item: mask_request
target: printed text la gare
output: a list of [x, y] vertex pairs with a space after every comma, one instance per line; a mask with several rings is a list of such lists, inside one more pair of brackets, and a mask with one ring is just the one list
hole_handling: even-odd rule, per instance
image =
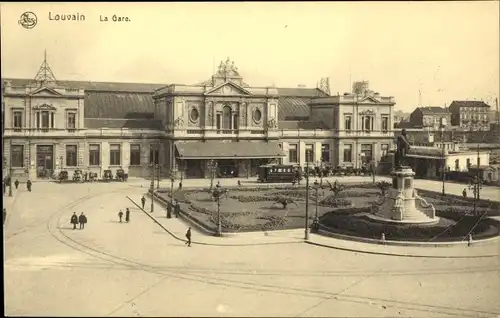
[[131, 20], [129, 17], [123, 16], [114, 15], [110, 18], [107, 16], [100, 15], [100, 22], [106, 22], [110, 21], [115, 22], [130, 22]]

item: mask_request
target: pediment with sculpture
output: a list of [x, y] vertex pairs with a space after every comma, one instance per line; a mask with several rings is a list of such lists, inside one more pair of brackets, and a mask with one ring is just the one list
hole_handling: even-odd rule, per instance
[[241, 96], [248, 96], [252, 94], [246, 89], [232, 82], [228, 81], [213, 88], [205, 93], [205, 95], [215, 95], [220, 96], [225, 95], [236, 96], [234, 95]]
[[361, 100], [357, 103], [362, 104], [377, 104], [381, 102], [374, 97], [370, 96], [366, 96]]

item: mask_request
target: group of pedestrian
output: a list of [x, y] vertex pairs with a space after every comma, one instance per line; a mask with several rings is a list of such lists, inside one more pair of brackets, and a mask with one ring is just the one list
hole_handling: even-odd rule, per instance
[[[125, 213], [125, 222], [128, 223], [129, 223], [130, 219], [130, 212], [129, 208], [126, 208]], [[118, 214], [119, 219], [119, 223], [122, 223], [123, 213], [121, 209]]]
[[[11, 186], [11, 183], [12, 181], [10, 177], [6, 177], [4, 180], [3, 185], [3, 192], [5, 195], [7, 188], [7, 186]], [[32, 182], [28, 179], [26, 183], [27, 190], [30, 192], [31, 192], [32, 186]], [[15, 188], [17, 191], [20, 184], [19, 180], [16, 179], [14, 183]]]
[[71, 218], [70, 223], [73, 224], [73, 230], [77, 229], [77, 224], [79, 224], [79, 229], [84, 229], [85, 225], [87, 222], [87, 218], [84, 214], [83, 212], [78, 216], [77, 217], [76, 212], [74, 212]]

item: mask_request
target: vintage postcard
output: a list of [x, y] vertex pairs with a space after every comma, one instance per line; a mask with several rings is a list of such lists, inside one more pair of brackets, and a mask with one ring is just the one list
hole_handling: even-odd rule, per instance
[[500, 230], [499, 1], [389, 2], [338, 2], [325, 2], [69, 3], [1, 2], [2, 169], [5, 316], [155, 317], [500, 317]]

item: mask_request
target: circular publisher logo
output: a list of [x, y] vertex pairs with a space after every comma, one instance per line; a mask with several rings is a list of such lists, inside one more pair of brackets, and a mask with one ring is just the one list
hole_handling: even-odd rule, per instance
[[20, 25], [27, 29], [31, 29], [35, 27], [37, 23], [37, 16], [33, 12], [27, 11], [29, 12], [24, 12], [21, 16], [19, 22]]

